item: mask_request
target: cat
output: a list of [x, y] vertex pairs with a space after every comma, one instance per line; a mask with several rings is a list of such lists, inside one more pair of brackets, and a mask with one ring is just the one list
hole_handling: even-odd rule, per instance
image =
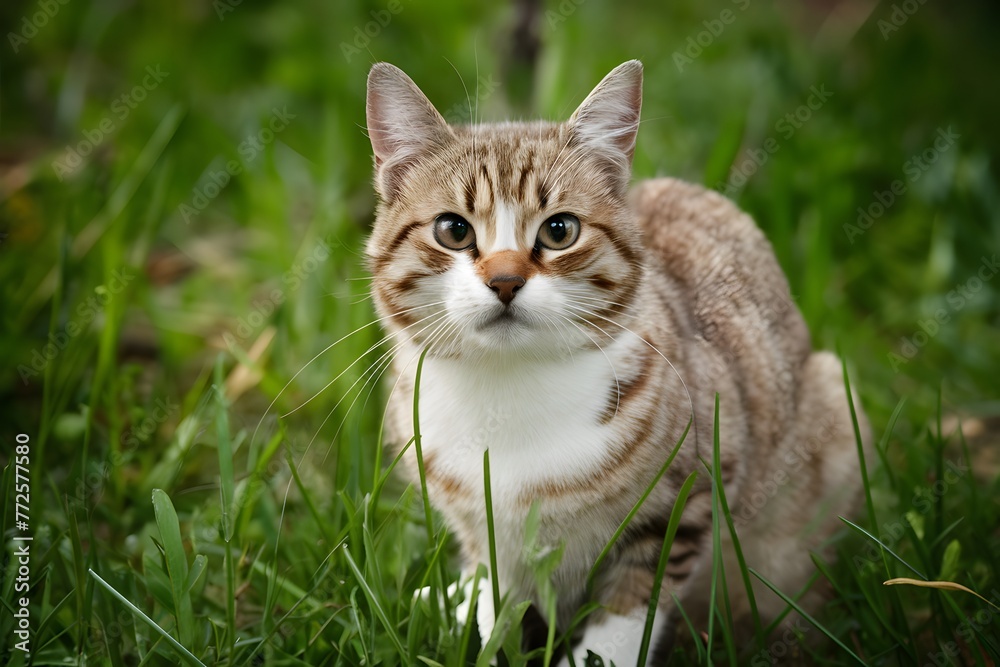
[[[373, 150], [378, 207], [367, 249], [377, 314], [396, 344], [386, 437], [398, 452], [414, 434], [413, 403], [417, 358], [426, 349], [419, 389], [419, 426], [428, 494], [459, 543], [467, 577], [489, 560], [482, 452], [489, 449], [499, 588], [509, 601], [540, 600], [525, 548], [525, 523], [533, 504], [540, 514], [539, 549], [564, 549], [551, 580], [559, 594], [554, 623], [562, 633], [588, 598], [587, 573], [690, 425], [675, 458], [599, 568], [591, 596], [601, 605], [572, 639], [576, 665], [591, 651], [619, 665], [635, 664], [668, 519], [682, 484], [692, 471], [699, 471], [672, 543], [654, 625], [652, 664], [664, 662], [680, 625], [675, 598], [699, 633], [706, 627], [713, 559], [711, 466], [716, 394], [719, 398], [720, 474], [747, 563], [788, 595], [797, 594], [815, 570], [809, 555], [829, 538], [859, 496], [858, 449], [839, 361], [831, 352], [812, 352], [810, 336], [769, 243], [751, 219], [718, 193], [672, 178], [649, 179], [630, 190], [631, 164], [639, 125], [643, 65], [634, 59], [610, 71], [567, 121], [449, 125], [405, 72], [387, 63], [374, 64], [368, 79], [367, 126]], [[750, 621], [749, 599], [742, 585], [727, 527], [721, 528], [732, 615], [745, 626]], [[785, 611], [785, 602], [754, 580], [754, 596], [763, 624]], [[488, 638], [496, 618], [486, 587], [476, 607], [480, 633]], [[403, 457], [413, 480], [419, 479], [413, 446]], [[860, 435], [867, 446], [870, 431], [859, 406]], [[807, 608], [820, 593], [810, 592], [800, 602]]]

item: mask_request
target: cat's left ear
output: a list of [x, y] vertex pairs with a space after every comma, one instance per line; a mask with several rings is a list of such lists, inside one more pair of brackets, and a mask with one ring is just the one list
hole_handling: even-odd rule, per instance
[[642, 95], [642, 83], [643, 67], [639, 60], [631, 60], [620, 65], [610, 72], [597, 86], [574, 113], [569, 122], [570, 126], [580, 142], [622, 164], [626, 171], [631, 166], [639, 123]]

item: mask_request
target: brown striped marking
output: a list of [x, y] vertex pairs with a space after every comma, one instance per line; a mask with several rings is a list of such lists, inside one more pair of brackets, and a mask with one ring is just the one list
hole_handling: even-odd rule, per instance
[[453, 476], [442, 473], [438, 468], [436, 464], [436, 452], [428, 452], [423, 456], [424, 469], [427, 480], [434, 483], [437, 488], [450, 499], [459, 498], [470, 498], [474, 495], [470, 489], [459, 479]]
[[373, 259], [373, 272], [379, 272], [395, 258], [395, 253], [414, 230], [422, 225], [423, 221], [419, 220], [415, 220], [406, 223], [401, 227], [397, 231], [391, 240], [385, 247], [383, 251]]
[[601, 424], [609, 424], [617, 415], [622, 413], [631, 399], [642, 393], [643, 389], [648, 386], [648, 381], [653, 372], [649, 364], [650, 350], [647, 346], [642, 346], [640, 356], [637, 362], [638, 368], [637, 373], [625, 382], [615, 381], [611, 385], [607, 402], [600, 415], [599, 420]]
[[526, 165], [522, 170], [518, 182], [516, 192], [516, 200], [523, 202], [524, 200], [524, 195], [528, 177], [533, 172], [534, 162], [534, 152], [529, 152]]

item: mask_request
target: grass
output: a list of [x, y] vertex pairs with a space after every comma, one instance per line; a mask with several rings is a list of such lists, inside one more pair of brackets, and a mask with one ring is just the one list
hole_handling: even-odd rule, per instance
[[[403, 66], [442, 110], [487, 119], [567, 116], [605, 71], [633, 56], [647, 65], [643, 119], [635, 161], [636, 178], [667, 174], [726, 188], [734, 199], [757, 219], [775, 248], [818, 347], [840, 350], [879, 442], [865, 472], [866, 511], [838, 536], [836, 561], [816, 557], [815, 585], [833, 590], [831, 601], [797, 637], [736, 645], [724, 595], [711, 616], [710, 641], [675, 657], [676, 664], [773, 664], [798, 653], [816, 664], [948, 664], [1000, 664], [1000, 615], [989, 603], [962, 591], [882, 584], [895, 577], [954, 582], [1000, 603], [1000, 479], [997, 472], [1000, 281], [982, 278], [1000, 244], [999, 89], [992, 85], [997, 9], [987, 4], [948, 8], [927, 2], [896, 31], [882, 33], [894, 3], [842, 3], [829, 15], [814, 4], [741, 7], [744, 3], [546, 3], [539, 18], [537, 57], [512, 5], [477, 5], [459, 9], [404, 3], [355, 56], [344, 55], [384, 4], [298, 1], [232, 4], [220, 17], [213, 3], [66, 3], [23, 45], [0, 48], [4, 107], [0, 164], [0, 421], [5, 444], [20, 432], [30, 437], [31, 657], [16, 650], [17, 560], [0, 562], [0, 661], [5, 664], [234, 665], [485, 664], [501, 650], [511, 666], [525, 663], [516, 646], [523, 604], [502, 600], [502, 632], [484, 646], [456, 621], [458, 555], [440, 517], [426, 511], [422, 488], [405, 487], [380, 449], [386, 351], [369, 303], [362, 254], [372, 209], [370, 148], [363, 131], [365, 74], [377, 58]], [[3, 445], [0, 527], [7, 543], [14, 534], [15, 470]], [[737, 17], [687, 65], [674, 59], [726, 8]], [[10, 31], [23, 31], [38, 3], [13, 1], [0, 9]], [[778, 125], [823, 85], [832, 94], [799, 125]], [[756, 581], [749, 568], [721, 569], [714, 571], [719, 590]], [[714, 540], [732, 530], [730, 499], [716, 493]], [[914, 170], [914, 163], [949, 126], [958, 137]], [[873, 213], [899, 180], [906, 190], [860, 228], [858, 207]], [[278, 109], [294, 117], [266, 143], [258, 138]], [[142, 87], [150, 66], [169, 73], [154, 86]], [[781, 591], [791, 606], [805, 591]]]

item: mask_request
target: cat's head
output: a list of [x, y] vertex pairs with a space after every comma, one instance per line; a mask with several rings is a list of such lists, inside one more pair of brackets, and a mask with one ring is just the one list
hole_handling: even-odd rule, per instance
[[640, 232], [627, 204], [628, 187], [641, 105], [642, 65], [630, 60], [610, 72], [567, 121], [450, 126], [408, 76], [392, 64], [375, 64], [368, 78], [367, 125], [374, 152], [379, 203], [375, 226], [367, 247], [376, 305], [386, 327], [430, 350], [428, 354], [480, 358], [486, 355], [548, 357], [594, 347], [618, 335], [634, 299], [642, 271]]

